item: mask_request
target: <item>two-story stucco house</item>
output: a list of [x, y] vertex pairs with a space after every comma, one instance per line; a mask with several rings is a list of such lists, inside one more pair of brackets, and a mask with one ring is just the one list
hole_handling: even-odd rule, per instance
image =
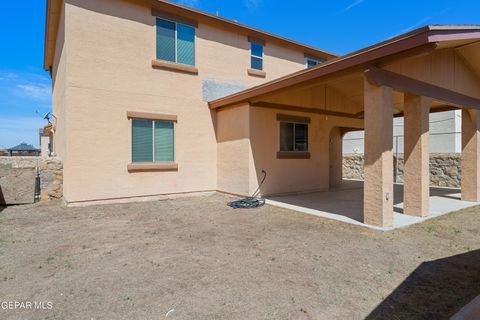
[[[462, 108], [472, 121], [462, 121], [472, 130], [465, 130], [465, 172], [475, 172], [474, 178], [464, 181], [466, 199], [478, 200], [480, 179], [477, 175], [479, 147], [471, 139], [477, 139], [477, 114], [472, 110], [480, 107], [479, 54], [480, 27], [426, 27], [349, 55], [341, 57], [230, 21], [162, 0], [48, 0], [45, 54], [45, 69], [50, 71], [53, 81], [54, 151], [64, 162], [64, 198], [67, 203], [82, 203], [217, 191], [246, 196], [258, 188], [264, 169], [269, 175], [261, 189], [262, 195], [328, 190], [341, 182], [342, 136], [348, 131], [365, 129], [366, 142], [365, 187], [365, 223], [383, 226], [391, 225], [393, 187], [391, 162], [392, 122], [393, 116], [405, 116], [405, 126], [411, 137], [405, 139], [406, 153], [414, 155], [405, 163], [405, 214], [428, 215], [428, 177], [425, 168], [428, 151], [428, 113]], [[410, 170], [421, 174], [408, 175]]]
[[[218, 146], [216, 132], [216, 112], [209, 110], [208, 101], [278, 78], [319, 62], [333, 58], [331, 54], [225, 20], [162, 1], [75, 0], [61, 1], [51, 0], [49, 4], [45, 61], [47, 69], [51, 70], [53, 82], [53, 113], [57, 118], [54, 151], [64, 162], [64, 197], [67, 202], [73, 202], [138, 197], [165, 194], [213, 191], [218, 189]], [[229, 172], [232, 182], [242, 172]], [[231, 192], [245, 193], [239, 189]]]

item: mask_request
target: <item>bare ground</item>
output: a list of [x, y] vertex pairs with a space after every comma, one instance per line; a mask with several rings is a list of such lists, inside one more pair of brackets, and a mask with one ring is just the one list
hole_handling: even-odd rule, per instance
[[0, 301], [49, 301], [53, 303], [53, 310], [0, 310], [0, 319], [301, 319], [446, 319], [480, 293], [480, 208], [472, 208], [402, 230], [386, 233], [361, 228], [269, 206], [252, 210], [232, 210], [225, 205], [229, 198], [216, 196], [81, 208], [65, 208], [56, 203], [10, 207], [0, 212]]

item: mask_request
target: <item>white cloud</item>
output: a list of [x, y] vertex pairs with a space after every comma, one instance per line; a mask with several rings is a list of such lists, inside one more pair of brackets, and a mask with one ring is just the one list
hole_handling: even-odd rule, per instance
[[0, 106], [11, 105], [28, 105], [25, 100], [38, 103], [38, 102], [43, 103], [43, 105], [49, 104], [51, 100], [51, 80], [43, 74], [39, 74], [28, 72], [18, 72], [6, 70], [0, 70], [0, 94], [3, 98], [0, 102]]
[[400, 34], [402, 34], [410, 31], [424, 25], [425, 24], [430, 20], [431, 20], [431, 17], [427, 17], [423, 18], [414, 24], [409, 27], [404, 29], [400, 31]]
[[34, 69], [25, 71], [21, 70], [9, 70], [1, 69], [0, 74], [0, 147], [10, 147], [18, 144], [24, 142], [38, 146], [39, 142], [38, 130], [48, 123], [39, 115], [35, 116], [35, 110], [39, 110], [39, 114], [43, 114], [51, 108], [51, 80], [41, 71], [35, 74]]
[[419, 21], [412, 25], [391, 36], [389, 39], [393, 38], [408, 32], [413, 30], [424, 25], [433, 18], [429, 16], [419, 20]]
[[14, 73], [10, 73], [0, 72], [0, 81], [4, 81], [13, 80], [18, 78], [18, 75]]
[[17, 117], [11, 116], [13, 117], [4, 117], [0, 118], [0, 129], [9, 130], [13, 130], [21, 128], [27, 128], [32, 127], [38, 129], [43, 126], [47, 124], [45, 120], [43, 120], [40, 116], [36, 117]]
[[410, 26], [401, 30], [400, 31], [400, 32], [396, 34], [391, 37], [392, 38], [397, 36], [408, 32], [428, 24], [427, 23], [430, 21], [439, 16], [445, 15], [445, 14], [451, 10], [451, 8], [446, 8], [440, 11], [436, 12], [435, 12], [430, 16], [425, 17], [417, 21], [417, 22]]
[[6, 117], [2, 117], [0, 120], [0, 148], [11, 147], [17, 145], [22, 142], [26, 142], [35, 146], [38, 146], [39, 136], [39, 129], [47, 124], [45, 120], [40, 117]]
[[190, 7], [195, 7], [199, 5], [200, 1], [201, 0], [179, 0], [178, 3], [178, 4]]
[[28, 98], [35, 100], [44, 101], [48, 101], [51, 97], [51, 89], [49, 85], [37, 83], [39, 84], [36, 84], [31, 83], [29, 84], [20, 84], [16, 86], [17, 95], [21, 95]]
[[243, 0], [243, 3], [246, 8], [247, 6], [247, 9], [252, 10], [256, 9], [262, 4], [262, 0]]
[[11, 81], [15, 83], [31, 83], [29, 82], [38, 83], [43, 83], [47, 84], [51, 82], [50, 78], [43, 72], [44, 73], [22, 72], [13, 72], [6, 70], [0, 70], [0, 81]]
[[344, 11], [348, 11], [357, 6], [363, 3], [366, 0], [354, 0], [351, 4], [344, 9]]

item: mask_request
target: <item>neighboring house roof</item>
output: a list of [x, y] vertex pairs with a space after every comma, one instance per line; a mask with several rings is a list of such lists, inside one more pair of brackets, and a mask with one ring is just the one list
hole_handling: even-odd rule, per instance
[[480, 25], [465, 25], [439, 26], [434, 25], [424, 27], [352, 53], [326, 62], [313, 68], [300, 71], [242, 91], [210, 102], [209, 103], [210, 108], [214, 109], [244, 102], [256, 97], [299, 84], [303, 82], [330, 75], [341, 71], [358, 67], [359, 68], [374, 64], [376, 61], [401, 54], [413, 50], [432, 50], [436, 48], [440, 42], [451, 41], [461, 41], [476, 40], [480, 39]]
[[[327, 60], [337, 57], [337, 55], [294, 41], [266, 32], [223, 18], [167, 1], [163, 0], [142, 0], [145, 2], [152, 5], [152, 7], [164, 10], [173, 13], [195, 19], [215, 24], [219, 24], [223, 26], [242, 31], [252, 37], [260, 37], [267, 41], [272, 41], [302, 50], [307, 54]], [[45, 38], [44, 69], [49, 70], [53, 63], [56, 37], [57, 33], [62, 0], [47, 0]]]
[[24, 142], [14, 147], [6, 149], [9, 151], [22, 151], [26, 152], [31, 151], [39, 151], [39, 149], [35, 148], [35, 147]]

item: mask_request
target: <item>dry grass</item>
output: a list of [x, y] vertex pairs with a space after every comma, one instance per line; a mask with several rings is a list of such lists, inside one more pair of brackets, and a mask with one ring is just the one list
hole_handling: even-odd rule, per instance
[[53, 311], [0, 311], [0, 319], [300, 319], [445, 319], [480, 292], [480, 255], [480, 213], [478, 208], [469, 209], [402, 230], [386, 233], [378, 232], [268, 206], [253, 210], [232, 210], [226, 206], [227, 198], [217, 195], [207, 197], [144, 203], [76, 208], [65, 208], [56, 203], [10, 207], [0, 213], [0, 300], [53, 301]]

